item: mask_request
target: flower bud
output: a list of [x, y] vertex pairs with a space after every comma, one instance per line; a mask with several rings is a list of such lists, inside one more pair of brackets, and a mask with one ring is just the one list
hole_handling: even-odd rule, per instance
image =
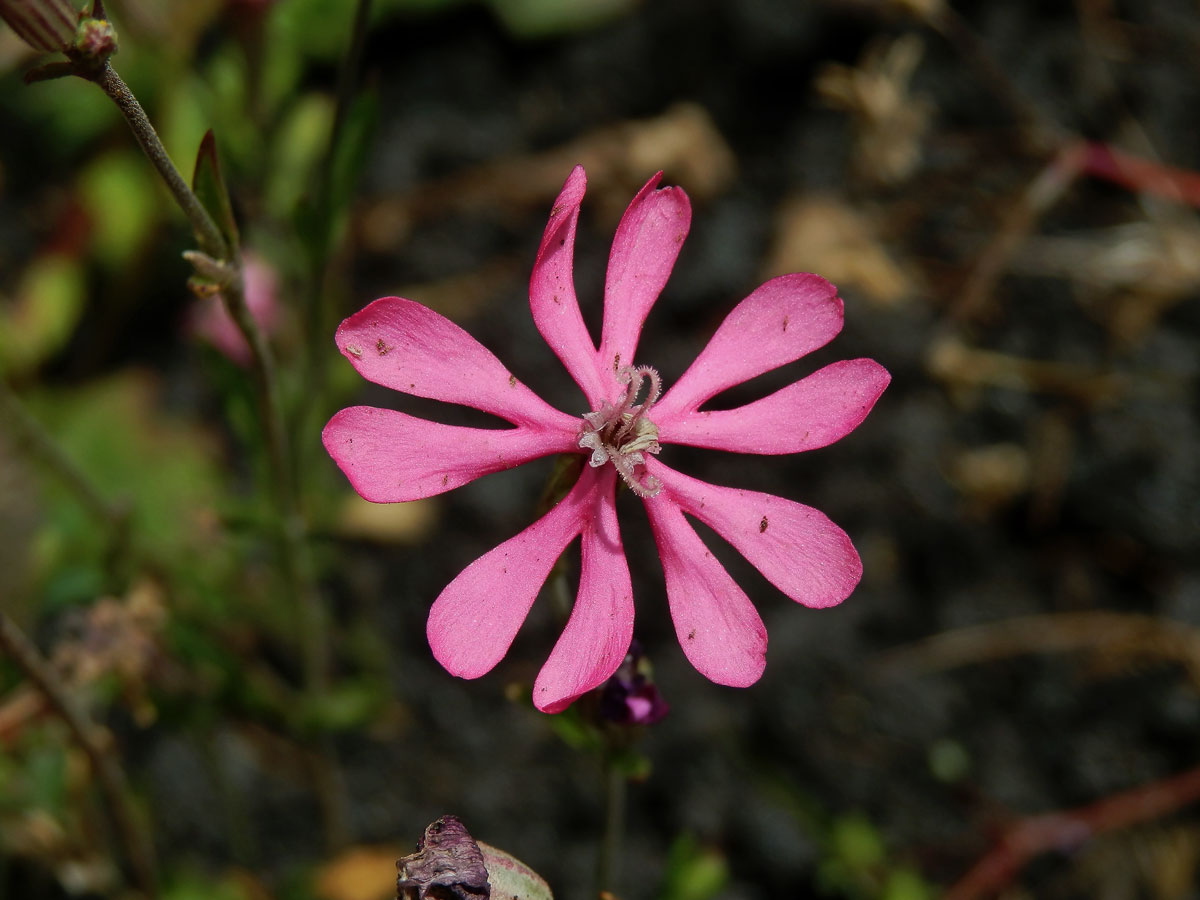
[[76, 37], [78, 15], [67, 0], [0, 0], [0, 16], [24, 42], [36, 50], [46, 52], [64, 52], [72, 46]]
[[92, 66], [102, 67], [109, 57], [118, 50], [116, 31], [107, 19], [97, 18], [85, 18], [79, 23], [73, 46], [73, 56]]
[[649, 660], [643, 655], [639, 643], [634, 640], [625, 659], [611, 678], [600, 689], [599, 715], [603, 720], [618, 725], [651, 725], [664, 718], [670, 708], [653, 682]]

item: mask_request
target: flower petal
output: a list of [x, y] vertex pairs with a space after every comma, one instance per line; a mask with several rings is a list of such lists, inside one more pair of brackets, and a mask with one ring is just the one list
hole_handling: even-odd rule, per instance
[[670, 497], [660, 494], [645, 502], [663, 566], [670, 608], [679, 641], [687, 657], [698, 671], [716, 683], [739, 687], [749, 686], [758, 680], [765, 668], [766, 630], [753, 604], [706, 547], [684, 516], [682, 510]]
[[663, 495], [709, 526], [733, 546], [772, 583], [792, 599], [809, 607], [821, 608], [838, 605], [855, 589], [862, 575], [861, 561], [848, 535], [819, 510], [774, 495], [717, 486], [689, 477], [649, 459], [648, 470], [663, 481]]
[[487, 673], [503, 658], [558, 557], [595, 513], [597, 473], [588, 467], [566, 497], [540, 519], [514, 537], [475, 560], [446, 587], [432, 605], [427, 624], [427, 636], [435, 657], [450, 673], [463, 678], [477, 678]]
[[583, 390], [592, 408], [598, 408], [608, 391], [599, 371], [594, 343], [583, 321], [576, 295], [573, 276], [573, 256], [579, 210], [586, 188], [586, 176], [582, 166], [576, 166], [568, 178], [552, 209], [533, 268], [530, 283], [530, 303], [534, 321], [541, 335]]
[[796, 360], [827, 343], [841, 331], [843, 320], [843, 306], [834, 286], [819, 276], [808, 274], [790, 274], [773, 279], [763, 284], [743, 300], [730, 312], [707, 345], [689, 368], [656, 405], [656, 420], [692, 411], [721, 391]]
[[657, 404], [652, 416], [659, 430], [659, 443], [675, 443], [736, 452], [773, 455], [794, 453], [826, 446], [842, 438], [862, 422], [890, 381], [890, 375], [882, 366], [870, 359], [857, 359], [833, 363], [766, 397], [735, 409], [661, 414]]
[[621, 365], [633, 365], [637, 344], [644, 321], [667, 281], [690, 227], [691, 215], [690, 201], [684, 191], [677, 187], [655, 190], [662, 177], [661, 171], [649, 180], [627, 208], [617, 229], [611, 249], [606, 278], [603, 329], [598, 362], [609, 383], [610, 393], [618, 388], [613, 374]]
[[379, 299], [343, 321], [336, 334], [336, 345], [361, 375], [368, 380], [407, 394], [465, 405], [503, 417], [515, 424], [535, 424], [572, 430], [578, 426], [575, 419], [549, 406], [515, 378], [492, 353], [450, 320], [414, 301], [393, 297]]
[[631, 579], [620, 536], [614, 499], [615, 469], [605, 466], [598, 482], [594, 519], [585, 520], [582, 533], [582, 560], [579, 592], [567, 625], [538, 676], [533, 689], [533, 700], [539, 710], [549, 713], [559, 712], [584, 693], [602, 684], [617, 670], [629, 649], [633, 634], [634, 608]]
[[373, 502], [401, 502], [433, 496], [493, 472], [507, 469], [544, 455], [575, 451], [577, 439], [572, 432], [526, 427], [503, 429], [482, 429], [452, 426], [420, 419], [394, 410], [360, 406], [343, 409], [333, 416], [321, 434], [324, 446], [361, 496]]

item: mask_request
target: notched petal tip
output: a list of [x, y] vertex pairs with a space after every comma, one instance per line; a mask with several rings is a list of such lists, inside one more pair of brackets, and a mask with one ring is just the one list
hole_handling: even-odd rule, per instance
[[581, 164], [577, 164], [572, 170], [565, 181], [555, 205], [551, 211], [551, 219], [564, 213], [568, 204], [579, 205], [586, 191], [587, 185], [587, 178], [585, 169]]

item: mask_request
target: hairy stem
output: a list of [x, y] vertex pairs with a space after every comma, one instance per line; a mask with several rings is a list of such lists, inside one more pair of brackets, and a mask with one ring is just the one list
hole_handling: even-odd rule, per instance
[[157, 867], [153, 846], [134, 809], [126, 777], [108, 737], [76, 705], [51, 665], [13, 620], [0, 610], [0, 650], [10, 657], [46, 699], [51, 709], [65, 724], [88, 758], [104, 798], [105, 809], [112, 822], [114, 837], [120, 846], [129, 882], [147, 898], [157, 898]]
[[137, 99], [110, 64], [106, 62], [96, 73], [86, 76], [93, 81], [113, 100], [124, 116], [145, 154], [157, 170], [191, 225], [202, 250], [216, 259], [229, 259], [231, 250], [214, 221], [171, 161], [157, 133]]

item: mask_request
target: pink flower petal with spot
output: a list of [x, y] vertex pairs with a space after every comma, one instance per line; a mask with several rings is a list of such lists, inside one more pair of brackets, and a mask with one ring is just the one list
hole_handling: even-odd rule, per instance
[[659, 438], [662, 443], [676, 443], [746, 453], [774, 455], [795, 453], [827, 446], [854, 430], [864, 419], [890, 381], [890, 374], [881, 366], [868, 358], [833, 363], [762, 399], [731, 410], [689, 412], [658, 418]]
[[602, 379], [597, 365], [595, 345], [583, 321], [576, 295], [573, 277], [573, 255], [579, 211], [586, 187], [586, 176], [581, 166], [575, 166], [554, 204], [533, 268], [530, 284], [530, 304], [534, 321], [540, 333], [584, 392], [593, 408], [599, 406], [607, 391], [607, 381]]
[[457, 487], [489, 473], [504, 470], [545, 455], [574, 451], [577, 443], [573, 435], [558, 430], [523, 427], [500, 429], [481, 429], [447, 425], [416, 418], [397, 411], [363, 406], [346, 408], [334, 415], [321, 434], [324, 445], [360, 495], [371, 502], [400, 502], [429, 497]]
[[435, 657], [450, 673], [467, 679], [480, 677], [490, 671], [505, 655], [555, 562], [572, 539], [582, 531], [584, 521], [595, 518], [600, 478], [598, 471], [587, 469], [571, 491], [553, 509], [522, 532], [475, 560], [444, 589], [432, 606], [427, 623], [427, 636]]
[[822, 608], [840, 604], [856, 587], [862, 575], [861, 561], [848, 535], [817, 509], [769, 494], [717, 486], [687, 476], [652, 460], [648, 469], [663, 481], [664, 489], [659, 498], [666, 497], [710, 527], [733, 546], [772, 583], [792, 599], [808, 607]]
[[583, 522], [580, 588], [568, 623], [536, 680], [533, 691], [534, 704], [545, 713], [559, 712], [584, 693], [597, 687], [613, 675], [628, 651], [633, 635], [634, 609], [631, 579], [620, 536], [614, 499], [615, 471], [606, 466], [601, 472], [596, 489], [595, 517]]
[[767, 639], [766, 629], [751, 601], [706, 547], [674, 502], [660, 495], [645, 502], [664, 571], [670, 610], [678, 638], [687, 658], [700, 673], [716, 683], [737, 687], [749, 686], [760, 678], [765, 666]]
[[694, 362], [655, 407], [658, 422], [694, 410], [721, 391], [798, 359], [827, 343], [840, 332], [843, 322], [843, 306], [834, 286], [818, 275], [794, 274], [777, 277], [761, 285], [732, 310]]
[[682, 189], [676, 187], [656, 190], [662, 176], [661, 172], [649, 180], [628, 207], [620, 222], [612, 245], [606, 278], [603, 330], [599, 354], [600, 368], [607, 376], [610, 389], [617, 386], [613, 373], [622, 366], [633, 365], [639, 337], [646, 317], [665, 285], [690, 227], [691, 215], [690, 202]]
[[513, 423], [563, 429], [576, 427], [575, 418], [555, 410], [518, 381], [498, 359], [465, 331], [441, 315], [413, 301], [395, 297], [381, 298], [343, 321], [336, 334], [337, 346], [360, 374], [368, 380], [403, 393], [464, 405], [503, 417]]

